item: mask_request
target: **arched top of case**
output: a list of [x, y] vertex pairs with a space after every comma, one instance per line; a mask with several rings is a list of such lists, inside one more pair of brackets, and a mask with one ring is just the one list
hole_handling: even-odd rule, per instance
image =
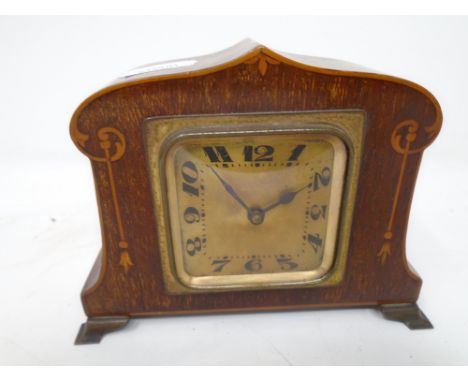
[[85, 99], [76, 110], [71, 121], [71, 127], [76, 124], [81, 111], [95, 100], [116, 90], [142, 84], [174, 79], [196, 77], [207, 75], [244, 63], [258, 65], [258, 70], [263, 77], [266, 73], [269, 65], [286, 64], [310, 72], [333, 76], [341, 76], [365, 79], [374, 79], [399, 84], [417, 91], [423, 95], [433, 104], [436, 111], [436, 118], [433, 126], [440, 126], [442, 122], [442, 114], [440, 106], [437, 100], [427, 89], [413, 82], [400, 78], [379, 73], [371, 69], [355, 64], [340, 60], [293, 54], [273, 50], [251, 39], [246, 39], [227, 49], [208, 55], [161, 62], [145, 65], [131, 70], [108, 85]]

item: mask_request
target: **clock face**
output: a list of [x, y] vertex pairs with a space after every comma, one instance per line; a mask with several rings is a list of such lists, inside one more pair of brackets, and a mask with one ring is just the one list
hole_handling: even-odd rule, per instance
[[235, 136], [223, 135], [188, 137], [179, 140], [169, 149], [165, 164], [171, 242], [177, 276], [185, 286], [195, 288], [235, 288], [315, 282], [324, 277], [333, 265], [347, 156], [346, 147], [338, 137], [325, 133], [249, 134]]

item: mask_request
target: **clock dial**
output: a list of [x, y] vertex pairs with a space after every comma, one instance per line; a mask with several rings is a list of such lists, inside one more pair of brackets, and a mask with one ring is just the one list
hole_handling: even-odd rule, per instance
[[284, 134], [231, 136], [186, 139], [178, 142], [170, 149], [166, 162], [166, 171], [170, 212], [170, 224], [176, 268], [181, 280], [191, 286], [237, 286], [270, 283], [292, 283], [313, 281], [323, 277], [333, 264], [334, 254], [346, 159], [346, 149], [341, 140], [333, 135], [304, 133], [288, 135]]

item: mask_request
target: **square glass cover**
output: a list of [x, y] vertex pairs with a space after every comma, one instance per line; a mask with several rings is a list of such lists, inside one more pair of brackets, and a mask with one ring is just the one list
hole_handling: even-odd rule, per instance
[[334, 135], [319, 133], [289, 134], [249, 134], [242, 136], [204, 136], [181, 139], [170, 148], [165, 163], [170, 219], [170, 227], [177, 274], [186, 286], [228, 286], [232, 285], [299, 282], [315, 280], [323, 277], [333, 264], [347, 155], [344, 143]]

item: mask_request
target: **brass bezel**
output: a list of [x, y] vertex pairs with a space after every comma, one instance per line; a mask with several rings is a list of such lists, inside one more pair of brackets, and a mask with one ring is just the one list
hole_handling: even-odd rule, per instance
[[177, 148], [184, 145], [203, 142], [207, 145], [209, 141], [222, 142], [224, 138], [236, 138], [236, 133], [220, 129], [200, 137], [200, 130], [191, 130], [183, 133], [163, 144], [161, 166], [162, 179], [167, 190], [168, 219], [172, 246], [172, 252], [177, 276], [184, 285], [190, 288], [202, 289], [223, 288], [253, 288], [263, 286], [303, 284], [313, 282], [324, 277], [333, 265], [335, 254], [336, 241], [347, 159], [348, 154], [345, 143], [333, 133], [321, 133], [322, 128], [317, 127], [313, 129], [285, 131], [278, 132], [277, 129], [264, 128], [239, 132], [243, 136], [274, 136], [277, 140], [284, 136], [298, 135], [302, 137], [307, 136], [311, 138], [328, 142], [333, 147], [334, 155], [331, 184], [332, 186], [328, 210], [328, 221], [322, 262], [319, 267], [307, 270], [288, 272], [240, 274], [232, 275], [214, 275], [194, 276], [189, 274], [185, 268], [179, 217], [180, 212], [179, 205], [175, 196], [177, 192], [177, 184], [175, 176], [168, 174], [175, 174], [175, 157]]
[[[256, 290], [263, 289], [336, 285], [342, 280], [344, 274], [353, 207], [360, 165], [365, 123], [365, 116], [363, 111], [331, 111], [327, 112], [285, 113], [221, 115], [165, 118], [150, 118], [144, 122], [143, 131], [152, 190], [155, 215], [158, 226], [159, 250], [163, 268], [164, 283], [169, 293], [219, 292], [230, 290]], [[168, 188], [165, 163], [171, 148], [179, 143], [193, 138], [243, 135], [286, 134], [292, 133], [330, 135], [338, 138], [347, 148], [347, 163], [341, 195], [341, 202], [334, 246], [331, 262], [317, 278], [304, 280], [296, 277], [294, 281], [283, 280], [288, 277], [274, 277], [275, 281], [268, 281], [268, 274], [243, 275], [235, 282], [237, 276], [214, 276], [219, 282], [220, 277], [230, 278], [232, 282], [226, 282], [221, 285], [212, 282], [202, 285], [195, 285], [181, 273], [180, 263], [174, 253], [170, 221], [173, 208], [169, 208], [167, 194]], [[213, 276], [200, 276], [205, 279]], [[312, 272], [305, 271], [296, 273]]]

